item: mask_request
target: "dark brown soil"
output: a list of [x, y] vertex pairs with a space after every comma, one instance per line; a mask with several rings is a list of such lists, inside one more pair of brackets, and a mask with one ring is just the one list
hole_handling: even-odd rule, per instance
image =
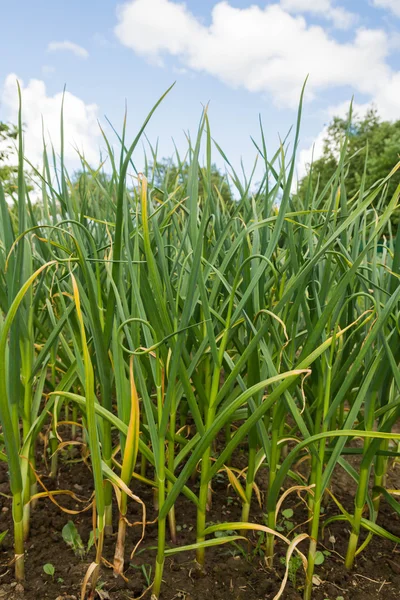
[[[70, 518], [74, 521], [84, 542], [88, 541], [92, 520], [91, 511], [70, 515], [62, 511], [47, 498], [40, 500], [32, 514], [30, 539], [26, 546], [26, 581], [23, 588], [13, 582], [13, 567], [7, 565], [13, 556], [11, 508], [7, 478], [6, 465], [2, 463], [0, 469], [0, 531], [10, 529], [0, 549], [0, 600], [72, 600], [80, 598], [80, 587], [88, 565], [94, 558], [94, 549], [83, 559], [78, 559], [62, 539], [61, 530]], [[180, 553], [166, 560], [162, 596], [163, 600], [255, 600], [272, 599], [279, 589], [284, 570], [281, 560], [285, 552], [284, 545], [277, 544], [274, 569], [267, 569], [261, 553], [256, 552], [257, 535], [249, 534], [249, 544], [217, 546], [206, 550], [206, 569], [203, 574], [196, 566], [193, 552]], [[318, 549], [329, 551], [323, 564], [316, 567], [317, 578], [313, 596], [315, 600], [336, 600], [341, 597], [353, 600], [400, 600], [400, 551], [391, 542], [375, 537], [358, 560], [353, 571], [349, 573], [342, 564], [348, 540], [348, 525], [338, 522], [329, 527]], [[129, 555], [140, 536], [140, 527], [128, 528], [126, 550], [126, 582], [122, 579], [115, 579], [110, 568], [102, 566], [100, 598], [116, 600], [138, 599], [148, 586], [145, 574], [151, 582], [157, 535], [157, 524], [147, 524], [145, 540], [131, 561]], [[39, 471], [47, 488], [69, 489], [82, 499], [88, 500], [92, 493], [90, 472], [83, 462], [72, 464], [61, 463], [57, 483], [47, 478], [45, 464], [41, 464]], [[222, 474], [214, 484], [213, 505], [208, 518], [209, 522], [240, 520], [240, 504]], [[187, 499], [180, 498], [176, 507], [177, 522], [179, 530], [178, 545], [195, 542], [195, 508]], [[337, 472], [333, 485], [333, 490], [338, 499], [351, 511], [353, 487], [344, 472]], [[382, 504], [379, 523], [396, 535], [400, 535], [400, 521], [386, 504]], [[304, 503], [293, 493], [287, 500], [283, 508], [292, 508], [294, 512], [293, 523], [298, 524], [307, 520]], [[134, 483], [132, 490], [146, 503], [149, 521], [155, 519], [152, 490], [144, 485]], [[295, 582], [289, 582], [283, 597], [287, 600], [300, 600], [304, 578], [300, 567]], [[57, 496], [58, 501], [66, 508], [79, 511], [84, 505], [67, 496]], [[104, 558], [112, 562], [115, 540], [115, 535], [105, 541]], [[128, 517], [131, 522], [140, 519], [140, 508], [131, 501]], [[255, 501], [251, 519], [262, 524], [262, 511]], [[54, 579], [44, 573], [42, 566], [50, 562], [55, 568]], [[260, 474], [258, 483], [261, 490], [265, 488], [266, 472]], [[338, 513], [332, 501], [325, 512], [330, 515]], [[303, 542], [301, 548], [306, 554], [307, 542]]]

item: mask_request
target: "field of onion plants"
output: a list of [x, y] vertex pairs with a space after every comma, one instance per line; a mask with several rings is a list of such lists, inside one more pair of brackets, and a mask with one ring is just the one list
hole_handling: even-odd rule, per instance
[[[391, 218], [400, 196], [387, 197], [387, 182], [396, 170], [367, 190], [361, 172], [359, 193], [349, 198], [346, 192], [347, 151], [344, 138], [339, 167], [325, 188], [310, 188], [304, 199], [293, 194], [301, 112], [290, 145], [285, 139], [274, 155], [266, 150], [262, 126], [255, 144], [263, 177], [234, 172], [225, 151], [213, 141], [206, 110], [202, 116], [196, 138], [188, 140], [187, 156], [174, 156], [177, 169], [158, 174], [156, 149], [152, 148], [140, 168], [131, 157], [159, 100], [133, 142], [124, 134], [104, 141], [109, 150], [105, 166], [95, 170], [81, 158], [85, 176], [75, 186], [65, 168], [62, 149], [44, 148], [43, 169], [35, 175], [41, 182], [41, 198], [33, 204], [24, 174], [23, 141], [20, 137], [18, 187], [12, 201], [0, 191], [0, 457], [10, 483], [1, 501], [10, 506], [9, 548], [1, 554], [21, 590], [30, 577], [29, 557], [36, 552], [30, 530], [39, 506], [56, 506], [69, 525], [69, 545], [80, 544], [73, 517], [79, 513], [93, 529], [80, 585], [80, 597], [125, 598], [100, 590], [105, 571], [127, 581], [142, 575], [129, 566], [145, 547], [149, 556], [145, 589], [154, 598], [184, 597], [162, 592], [166, 561], [183, 552], [195, 570], [207, 569], [207, 554], [226, 547], [263, 565], [263, 577], [277, 580], [273, 592], [259, 598], [321, 598], [317, 565], [333, 560], [322, 544], [331, 525], [342, 528], [348, 548], [340, 560], [349, 571], [377, 537], [396, 545], [400, 538], [379, 522], [382, 506], [389, 506], [395, 523], [400, 506], [386, 480], [398, 458], [400, 402], [400, 234], [392, 231]], [[59, 476], [70, 453], [69, 470], [85, 468], [89, 488], [84, 506], [76, 488], [63, 489]], [[211, 175], [213, 161], [224, 159], [234, 199], [227, 202]], [[210, 519], [214, 502], [235, 502], [234, 520]], [[345, 505], [334, 493], [334, 480], [341, 471], [352, 481]], [[181, 506], [185, 504], [193, 518], [182, 538]], [[297, 521], [289, 503], [295, 501], [303, 506], [302, 521]], [[157, 530], [150, 547], [145, 538], [150, 527]], [[77, 560], [65, 545], [63, 561]], [[55, 579], [51, 563], [44, 572]]]

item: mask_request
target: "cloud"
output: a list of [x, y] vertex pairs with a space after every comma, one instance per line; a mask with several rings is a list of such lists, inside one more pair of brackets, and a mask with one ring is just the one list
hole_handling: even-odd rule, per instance
[[389, 10], [394, 14], [399, 17], [400, 17], [400, 0], [373, 0], [373, 3], [376, 7], [385, 9]]
[[[26, 157], [36, 166], [42, 165], [43, 139], [43, 127], [48, 151], [52, 141], [56, 154], [60, 152], [60, 126], [61, 106], [63, 93], [59, 92], [52, 96], [47, 94], [45, 83], [41, 80], [31, 79], [26, 85], [14, 74], [9, 74], [0, 88], [0, 100], [4, 120], [16, 123], [18, 115], [18, 104], [17, 79], [21, 87], [24, 130], [24, 148]], [[98, 115], [98, 107], [94, 104], [87, 104], [80, 98], [67, 91], [64, 96], [64, 119], [65, 157], [68, 168], [78, 168], [80, 163], [76, 148], [83, 152], [87, 161], [96, 166], [99, 161], [99, 153], [98, 149], [101, 136], [97, 121]]]
[[[371, 102], [361, 103], [353, 102], [353, 115], [363, 118], [368, 110], [373, 106], [377, 107], [379, 116], [385, 120], [398, 120], [400, 116], [399, 110], [398, 99], [400, 96], [400, 73], [394, 73], [382, 88], [378, 90]], [[323, 152], [324, 141], [328, 132], [328, 125], [325, 125], [308, 147], [304, 148], [299, 152], [296, 166], [297, 176], [299, 180], [306, 175], [308, 165], [322, 156]], [[345, 118], [347, 117], [350, 105], [349, 101], [328, 107], [325, 112], [327, 122], [330, 122], [334, 116]]]
[[400, 72], [394, 72], [391, 76], [385, 83], [377, 89], [376, 93], [373, 97], [373, 102], [377, 107], [381, 117], [388, 120], [398, 120], [400, 117], [399, 103], [400, 91]]
[[49, 43], [47, 48], [48, 52], [63, 51], [67, 51], [71, 52], [77, 56], [81, 58], [88, 58], [89, 54], [87, 50], [81, 46], [77, 44], [67, 40], [60, 42], [54, 41]]
[[357, 16], [341, 7], [337, 7], [332, 4], [331, 0], [281, 0], [280, 4], [283, 9], [291, 13], [307, 13], [321, 17], [330, 20], [336, 28], [347, 29], [353, 25], [357, 20]]
[[[322, 129], [318, 134], [311, 142], [309, 146], [302, 149], [298, 155], [296, 168], [298, 180], [300, 180], [307, 174], [308, 166], [314, 161], [318, 159], [323, 155], [324, 143], [328, 133], [328, 125], [324, 125]], [[345, 101], [339, 104], [327, 107], [324, 112], [327, 122], [330, 123], [333, 117], [337, 116], [341, 118], [347, 118], [350, 106], [350, 102]], [[353, 113], [362, 118], [370, 106], [369, 104], [361, 104], [353, 103]]]
[[[220, 1], [212, 8], [210, 25], [205, 26], [192, 14], [184, 3], [177, 3], [170, 0], [131, 0], [119, 6], [117, 12], [116, 36], [122, 44], [151, 61], [161, 65], [165, 55], [176, 56], [182, 67], [211, 74], [232, 87], [242, 87], [253, 92], [268, 92], [278, 105], [293, 106], [297, 105], [300, 88], [309, 72], [310, 77], [307, 87], [308, 98], [313, 97], [318, 90], [344, 86], [348, 86], [364, 94], [373, 94], [388, 78], [391, 72], [386, 60], [389, 50], [388, 38], [383, 30], [358, 29], [350, 42], [342, 42], [333, 39], [321, 26], [308, 25], [303, 16], [289, 14], [280, 4], [268, 4], [264, 8], [254, 5], [243, 9], [235, 8], [226, 1]], [[312, 5], [305, 0], [301, 0], [303, 7]], [[314, 5], [320, 5], [322, 0], [315, 0]], [[296, 0], [285, 0], [293, 4]]]
[[295, 189], [297, 185], [297, 181], [299, 181], [307, 174], [309, 165], [323, 155], [324, 141], [327, 134], [327, 127], [326, 125], [312, 141], [311, 145], [301, 150], [297, 156], [296, 171], [296, 178], [293, 184], [293, 188]]

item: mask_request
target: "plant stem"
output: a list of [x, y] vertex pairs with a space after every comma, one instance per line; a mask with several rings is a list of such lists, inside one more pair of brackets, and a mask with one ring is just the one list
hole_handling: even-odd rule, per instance
[[125, 519], [126, 511], [126, 495], [122, 490], [121, 495], [125, 496], [124, 507], [122, 496], [121, 499], [121, 507], [118, 526], [118, 530], [114, 556], [113, 567], [114, 576], [122, 575], [124, 568], [125, 540], [126, 536], [126, 517]]
[[100, 525], [100, 519], [98, 520], [99, 526], [99, 536], [97, 541], [96, 558], [95, 557], [96, 566], [93, 572], [91, 579], [91, 588], [90, 597], [91, 599], [95, 597], [97, 582], [99, 577], [101, 564], [102, 560], [102, 553], [104, 541], [104, 526]]
[[[387, 467], [388, 461], [387, 457], [382, 455], [378, 455], [375, 460], [374, 477], [374, 487], [385, 487], [385, 483], [387, 472]], [[378, 513], [380, 504], [381, 495], [379, 493], [373, 495], [373, 503], [375, 512]], [[384, 440], [380, 446], [380, 450], [387, 451], [389, 447], [389, 440]]]
[[[257, 450], [256, 446], [257, 438], [256, 431], [252, 430], [249, 435], [249, 448], [248, 467], [246, 477], [246, 486], [245, 491], [247, 502], [243, 503], [241, 521], [244, 522], [248, 522], [251, 504], [255, 474], [256, 454]], [[241, 535], [246, 535], [249, 530], [241, 531]]]
[[[318, 539], [321, 508], [321, 503], [323, 499], [323, 494], [322, 481], [325, 459], [326, 439], [321, 439], [319, 443], [318, 457], [312, 456], [312, 475], [310, 479], [313, 485], [314, 483], [313, 494], [309, 493], [309, 503], [311, 514], [310, 542], [307, 560], [307, 566], [306, 579], [303, 600], [311, 600], [315, 561]], [[318, 401], [315, 419], [315, 433], [323, 432], [327, 431], [328, 426], [325, 421], [325, 416], [328, 411], [331, 391], [332, 375], [332, 365], [335, 345], [332, 344], [330, 355], [326, 363], [322, 356], [322, 369], [318, 370], [318, 389], [317, 393]]]
[[[112, 503], [113, 491], [111, 483], [108, 481], [104, 481], [104, 500], [105, 504], [104, 511], [105, 524], [104, 533], [107, 537], [113, 534], [113, 525], [112, 521], [113, 511]], [[112, 469], [112, 444], [111, 425], [108, 421], [104, 421], [104, 450], [103, 448], [104, 455], [104, 462]]]
[[[271, 453], [269, 469], [268, 489], [271, 489], [275, 479], [278, 466], [279, 454], [280, 453], [278, 443], [279, 431], [277, 427], [275, 426], [278, 409], [277, 405], [275, 404], [273, 409], [271, 441]], [[275, 537], [271, 534], [267, 534], [266, 541], [266, 551], [265, 558], [267, 565], [271, 568], [273, 564]], [[275, 508], [272, 508], [267, 511], [267, 524], [269, 528], [274, 529], [276, 528], [276, 519]], [[268, 499], [268, 492], [266, 497]]]
[[[354, 563], [361, 527], [361, 521], [367, 495], [370, 475], [370, 464], [361, 461], [360, 472], [355, 501], [355, 509], [353, 517], [350, 537], [345, 560], [345, 565], [347, 569], [351, 569]], [[368, 412], [366, 420], [366, 430], [370, 430], [373, 428], [374, 416], [374, 411], [376, 392], [371, 392], [370, 395]], [[371, 440], [367, 438], [364, 440], [363, 457], [367, 453]]]
[[[155, 577], [153, 585], [152, 592], [155, 598], [159, 598], [160, 590], [162, 582], [162, 578], [165, 559], [166, 525], [166, 518], [159, 519], [158, 520], [158, 535], [157, 552], [155, 570]], [[158, 477], [158, 505], [160, 511], [165, 501], [165, 448], [164, 437], [159, 437], [159, 454]]]
[[[205, 541], [206, 516], [207, 506], [209, 498], [209, 474], [211, 451], [210, 445], [203, 454], [201, 464], [200, 486], [199, 497], [199, 504], [197, 512], [197, 527], [196, 540], [198, 544]], [[210, 400], [207, 412], [206, 426], [206, 430], [211, 427], [215, 417], [215, 408], [214, 404], [218, 389], [220, 374], [220, 368], [216, 367], [213, 375]], [[196, 549], [196, 560], [202, 568], [205, 560], [205, 549], [203, 547]]]
[[13, 504], [12, 508], [13, 512], [14, 530], [15, 565], [15, 576], [17, 581], [23, 581], [25, 576], [24, 563], [24, 516], [22, 494], [18, 493], [13, 495]]
[[[173, 436], [175, 431], [176, 423], [176, 397], [174, 392], [171, 404], [171, 410], [169, 430], [171, 434], [171, 436], [168, 442], [168, 468], [173, 474], [174, 470], [175, 446]], [[174, 505], [169, 512], [168, 517], [169, 526], [169, 530], [172, 542], [176, 544], [177, 539], [176, 526], [175, 509]], [[167, 487], [168, 493], [172, 488], [172, 483], [169, 479], [167, 483]]]

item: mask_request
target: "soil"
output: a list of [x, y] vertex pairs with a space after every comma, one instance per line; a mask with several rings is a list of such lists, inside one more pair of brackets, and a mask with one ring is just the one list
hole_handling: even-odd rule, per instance
[[[0, 463], [0, 531], [10, 530], [0, 548], [0, 600], [79, 600], [81, 584], [88, 566], [94, 558], [94, 548], [81, 560], [64, 542], [61, 532], [68, 520], [73, 520], [84, 542], [88, 541], [92, 525], [92, 510], [73, 515], [64, 512], [47, 498], [40, 499], [32, 512], [30, 537], [26, 545], [26, 579], [24, 586], [16, 585], [13, 579], [13, 566], [9, 565], [13, 555], [11, 507], [6, 464]], [[206, 549], [206, 566], [203, 572], [198, 569], [194, 560], [194, 552], [182, 552], [166, 559], [162, 592], [162, 600], [257, 600], [272, 599], [278, 591], [284, 572], [281, 559], [285, 554], [285, 545], [277, 542], [273, 569], [266, 568], [262, 555], [256, 552], [257, 535], [249, 533], [249, 542], [235, 546], [230, 544]], [[337, 522], [328, 527], [319, 546], [320, 551], [327, 551], [324, 563], [315, 568], [317, 577], [312, 600], [336, 600], [341, 597], [351, 600], [400, 600], [400, 550], [391, 542], [375, 537], [359, 557], [352, 572], [346, 571], [343, 562], [349, 536], [347, 523]], [[125, 574], [127, 581], [114, 578], [112, 569], [103, 564], [100, 578], [101, 582], [100, 599], [123, 600], [138, 598], [143, 594], [152, 578], [158, 525], [147, 523], [145, 539], [131, 560], [129, 554], [140, 537], [140, 526], [134, 526], [127, 529]], [[85, 462], [60, 462], [57, 483], [48, 478], [46, 464], [38, 462], [38, 472], [46, 488], [70, 490], [82, 500], [88, 502], [93, 492], [90, 473]], [[240, 521], [241, 506], [225, 476], [221, 474], [214, 483], [212, 507], [208, 516], [208, 522]], [[178, 546], [195, 542], [196, 508], [183, 496], [177, 501]], [[343, 471], [337, 471], [332, 487], [334, 494], [347, 509], [352, 510], [354, 484]], [[291, 521], [296, 524], [307, 521], [306, 507], [300, 497], [294, 493], [289, 495], [282, 508], [295, 511]], [[135, 481], [131, 489], [146, 503], [148, 523], [156, 519], [151, 488]], [[400, 520], [383, 501], [378, 523], [400, 537]], [[283, 598], [287, 600], [300, 600], [305, 576], [300, 566], [295, 581], [288, 582]], [[66, 509], [79, 512], [85, 504], [64, 494], [55, 498]], [[112, 562], [115, 543], [114, 535], [106, 539], [103, 555], [107, 561]], [[128, 517], [131, 523], [141, 518], [140, 507], [132, 501], [129, 505]], [[263, 513], [255, 498], [251, 514], [253, 522], [263, 523]], [[261, 471], [258, 480], [259, 490], [265, 489], [268, 473]], [[54, 578], [44, 573], [43, 566], [50, 562], [55, 568]], [[339, 512], [331, 500], [325, 512], [330, 516]], [[393, 468], [391, 486], [398, 484], [397, 470]], [[235, 456], [235, 465], [243, 462], [245, 456]], [[302, 542], [301, 548], [306, 554], [308, 542]], [[295, 531], [306, 530], [308, 526], [304, 525]], [[117, 527], [117, 513], [115, 516], [115, 532]], [[144, 596], [150, 599], [151, 591]]]

